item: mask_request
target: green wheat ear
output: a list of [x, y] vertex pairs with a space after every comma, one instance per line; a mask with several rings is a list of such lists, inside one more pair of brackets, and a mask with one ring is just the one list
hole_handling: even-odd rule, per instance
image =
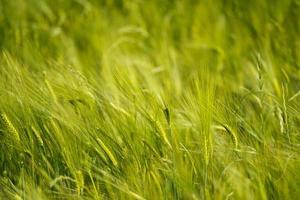
[[207, 138], [205, 135], [204, 140], [204, 152], [205, 164], [208, 165], [209, 163], [209, 155], [210, 157], [209, 153], [208, 146], [207, 142], [208, 144]]
[[238, 138], [236, 132], [234, 132], [230, 126], [226, 124], [221, 124], [221, 126], [217, 125], [213, 127], [217, 130], [218, 130], [229, 133], [235, 146], [235, 149], [239, 148], [238, 147]]
[[42, 147], [44, 143], [42, 138], [38, 131], [36, 130], [34, 126], [31, 126], [31, 128], [34, 134], [39, 142]]
[[231, 136], [234, 143], [236, 150], [238, 147], [238, 141], [237, 134], [233, 131], [231, 127], [226, 124], [221, 125], [225, 128], [225, 129]]
[[77, 170], [75, 175], [76, 179], [77, 191], [78, 195], [81, 195], [83, 193], [84, 185], [84, 178], [81, 170]]
[[3, 120], [5, 125], [10, 133], [12, 134], [14, 139], [18, 142], [20, 142], [20, 136], [17, 130], [14, 126], [13, 124], [5, 113], [2, 113], [1, 116], [2, 120]]

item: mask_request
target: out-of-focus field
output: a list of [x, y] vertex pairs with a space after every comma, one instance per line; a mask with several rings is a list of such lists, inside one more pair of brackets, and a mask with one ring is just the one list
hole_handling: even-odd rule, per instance
[[263, 199], [299, 199], [300, 195], [300, 0], [254, 0], [250, 1], [236, 0], [169, 0], [0, 0], [0, 199], [33, 200], [60, 199], [139, 199], [157, 200], [162, 199]]

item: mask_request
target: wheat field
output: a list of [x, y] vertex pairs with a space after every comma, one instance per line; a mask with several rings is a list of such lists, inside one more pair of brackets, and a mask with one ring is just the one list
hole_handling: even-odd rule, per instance
[[0, 200], [40, 200], [55, 199], [106, 200], [110, 199], [137, 200], [203, 200], [228, 200], [232, 199], [249, 200], [287, 199], [295, 200], [300, 198], [300, 0], [294, 0], [142, 0], [0, 0]]

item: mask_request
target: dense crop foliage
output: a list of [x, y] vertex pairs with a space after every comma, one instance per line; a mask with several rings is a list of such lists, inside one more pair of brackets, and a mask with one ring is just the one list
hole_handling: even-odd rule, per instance
[[0, 0], [0, 195], [0, 199], [140, 199], [296, 199], [300, 196], [300, 0], [215, 0], [24, 0]]

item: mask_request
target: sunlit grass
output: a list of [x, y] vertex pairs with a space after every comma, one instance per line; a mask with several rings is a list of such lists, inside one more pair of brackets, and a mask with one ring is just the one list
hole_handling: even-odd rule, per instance
[[0, 0], [0, 199], [189, 199], [297, 199], [300, 194], [300, 69], [300, 23], [300, 3], [295, 0], [276, 1], [258, 0], [249, 2], [232, 0], [226, 1], [199, 1], [185, 0], [181, 1], [137, 0], [128, 1], [118, 0]]

